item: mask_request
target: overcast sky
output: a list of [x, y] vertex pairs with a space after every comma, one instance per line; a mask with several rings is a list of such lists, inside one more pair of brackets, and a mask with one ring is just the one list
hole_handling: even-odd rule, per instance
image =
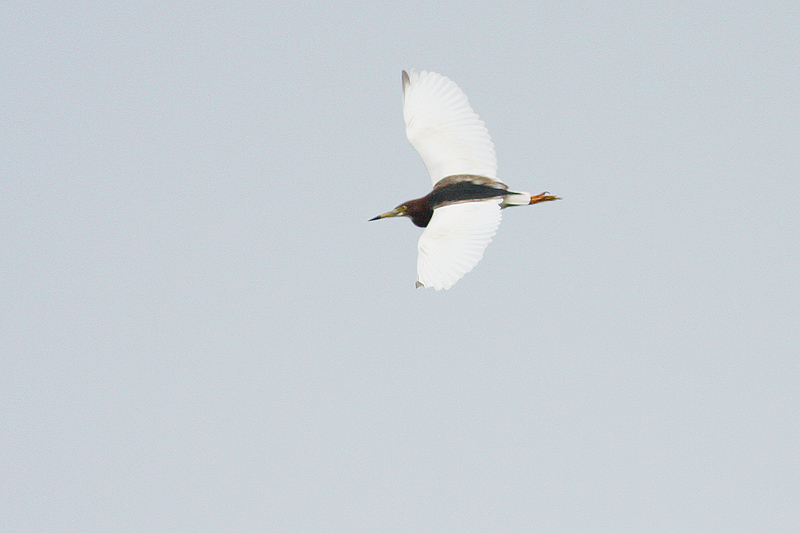
[[[800, 529], [800, 15], [796, 2], [445, 2], [10, 2], [0, 9], [0, 512], [7, 531], [173, 530], [260, 531], [784, 531]], [[500, 176], [512, 189], [557, 194], [563, 201], [509, 210], [482, 262], [449, 291], [414, 289], [418, 229], [404, 219], [366, 220], [431, 189], [425, 167], [404, 137], [400, 70], [412, 68], [440, 71], [460, 84], [495, 140]]]

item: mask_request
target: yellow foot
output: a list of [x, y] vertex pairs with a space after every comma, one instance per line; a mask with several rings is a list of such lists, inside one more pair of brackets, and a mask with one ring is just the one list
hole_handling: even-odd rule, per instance
[[560, 197], [552, 196], [547, 192], [545, 192], [540, 194], [531, 196], [530, 202], [531, 206], [533, 204], [549, 201], [558, 200], [562, 199]]

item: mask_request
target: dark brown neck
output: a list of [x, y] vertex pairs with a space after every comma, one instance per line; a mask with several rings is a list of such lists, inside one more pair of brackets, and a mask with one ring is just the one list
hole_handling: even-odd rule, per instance
[[430, 204], [427, 196], [422, 198], [409, 201], [404, 204], [406, 207], [406, 216], [408, 216], [416, 226], [423, 227], [427, 227], [433, 213], [433, 210]]

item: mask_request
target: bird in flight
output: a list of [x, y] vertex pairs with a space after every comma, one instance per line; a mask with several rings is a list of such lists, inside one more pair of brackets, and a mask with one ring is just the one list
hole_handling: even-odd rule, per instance
[[433, 184], [433, 191], [424, 197], [405, 202], [394, 209], [369, 220], [403, 216], [409, 217], [415, 225], [426, 228], [418, 241], [417, 287], [431, 287], [437, 290], [448, 289], [473, 268], [482, 258], [501, 221], [501, 209], [512, 206], [528, 205], [561, 199], [546, 192], [536, 195], [525, 192], [513, 192], [497, 178], [497, 161], [493, 143], [484, 123], [471, 108], [465, 94], [452, 80], [438, 73], [413, 69], [402, 72], [403, 94], [403, 111], [407, 138], [423, 160]]

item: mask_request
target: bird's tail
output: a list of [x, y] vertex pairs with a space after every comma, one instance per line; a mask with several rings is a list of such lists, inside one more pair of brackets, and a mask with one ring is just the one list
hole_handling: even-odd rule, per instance
[[526, 192], [515, 192], [506, 196], [505, 196], [501, 205], [502, 208], [513, 206], [526, 205], [530, 205], [543, 202], [562, 199], [556, 196], [552, 196], [547, 192], [536, 195], [532, 195]]

